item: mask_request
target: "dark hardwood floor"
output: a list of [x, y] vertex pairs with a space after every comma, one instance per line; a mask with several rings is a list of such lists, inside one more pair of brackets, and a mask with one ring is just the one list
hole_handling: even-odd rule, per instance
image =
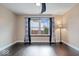
[[27, 44], [25, 45], [22, 43], [17, 43], [7, 48], [0, 52], [0, 56], [79, 56], [79, 51], [77, 51], [74, 49], [64, 44], [60, 44], [56, 43], [58, 44], [54, 44], [48, 45], [50, 44], [46, 44], [42, 43], [44, 44], [40, 43], [42, 44], [38, 43], [39, 44], [35, 43], [30, 44], [32, 45]]

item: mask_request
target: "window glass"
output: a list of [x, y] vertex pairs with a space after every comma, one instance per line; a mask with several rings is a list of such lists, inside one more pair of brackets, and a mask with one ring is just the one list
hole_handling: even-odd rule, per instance
[[50, 24], [49, 26], [50, 22], [49, 24], [49, 18], [31, 18], [31, 24], [30, 22], [31, 26], [31, 34], [49, 34], [49, 30]]

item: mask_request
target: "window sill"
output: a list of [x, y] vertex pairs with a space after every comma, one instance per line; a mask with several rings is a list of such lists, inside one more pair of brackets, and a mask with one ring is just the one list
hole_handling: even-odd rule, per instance
[[49, 37], [51, 35], [47, 34], [31, 34], [31, 37]]

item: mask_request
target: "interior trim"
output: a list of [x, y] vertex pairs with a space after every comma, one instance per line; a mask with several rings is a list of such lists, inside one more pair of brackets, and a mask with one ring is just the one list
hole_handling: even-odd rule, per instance
[[15, 44], [17, 42], [13, 42], [13, 43], [8, 44], [3, 47], [0, 47], [0, 51], [1, 51]]
[[51, 35], [31, 35], [31, 37], [49, 37]]
[[62, 40], [63, 43], [69, 46], [78, 51], [79, 51], [79, 48], [75, 46], [70, 44], [63, 41]]

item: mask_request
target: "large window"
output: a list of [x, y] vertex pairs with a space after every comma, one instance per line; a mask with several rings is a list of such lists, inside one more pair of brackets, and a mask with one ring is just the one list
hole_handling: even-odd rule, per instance
[[31, 35], [49, 35], [49, 31], [50, 33], [49, 29], [50, 30], [49, 26], [50, 28], [50, 24], [49, 21], [50, 23], [49, 18], [31, 18], [31, 24], [30, 22], [31, 31]]

